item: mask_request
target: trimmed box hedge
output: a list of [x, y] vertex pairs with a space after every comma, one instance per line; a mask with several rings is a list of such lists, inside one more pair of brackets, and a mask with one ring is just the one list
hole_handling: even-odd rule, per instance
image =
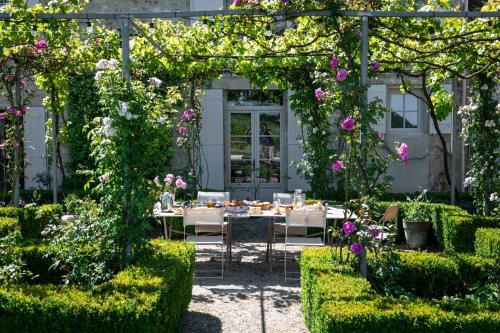
[[16, 218], [8, 217], [0, 217], [0, 238], [2, 238], [8, 235], [8, 234], [17, 230], [19, 230], [19, 224], [17, 219]]
[[476, 232], [475, 247], [476, 254], [480, 256], [489, 257], [500, 257], [500, 229], [483, 228], [479, 228]]
[[0, 285], [0, 327], [3, 332], [137, 332], [176, 332], [180, 322], [186, 311], [191, 298], [194, 269], [195, 250], [193, 245], [182, 242], [170, 242], [155, 240], [150, 242], [141, 253], [136, 263], [123, 270], [111, 280], [96, 287], [61, 286], [49, 284], [45, 285]]
[[52, 224], [59, 223], [60, 218], [62, 215], [62, 206], [57, 204], [51, 204], [49, 205], [35, 206], [29, 205], [23, 208], [11, 207], [0, 207], [0, 217], [8, 217], [15, 218], [18, 220], [21, 230], [21, 234], [25, 240], [37, 240], [41, 238], [41, 233], [48, 224]]
[[[458, 309], [449, 309], [437, 302], [428, 299], [420, 298], [413, 300], [398, 299], [381, 296], [374, 291], [368, 281], [362, 278], [349, 267], [331, 263], [331, 248], [311, 248], [303, 251], [300, 261], [301, 273], [301, 291], [302, 305], [306, 323], [311, 332], [329, 332], [342, 333], [349, 332], [382, 333], [386, 332], [397, 333], [481, 332], [500, 332], [500, 311], [486, 308], [479, 304], [472, 304], [467, 307], [462, 306]], [[447, 265], [446, 271], [460, 271], [460, 265]], [[421, 270], [415, 266], [415, 273]], [[440, 278], [445, 278], [443, 273]]]

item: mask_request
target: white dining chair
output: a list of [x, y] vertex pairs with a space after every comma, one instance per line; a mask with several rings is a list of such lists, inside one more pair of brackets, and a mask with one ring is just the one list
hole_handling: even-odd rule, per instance
[[[199, 191], [197, 196], [198, 202], [205, 204], [210, 200], [220, 201], [224, 202], [225, 201], [230, 201], [230, 192], [215, 192]], [[217, 226], [209, 225], [196, 225], [195, 228], [195, 235], [204, 234], [211, 234], [218, 233], [219, 231]], [[227, 228], [228, 222], [224, 222], [223, 236], [227, 233]]]
[[[195, 208], [188, 208], [184, 209], [183, 223], [184, 231], [184, 241], [194, 243], [197, 247], [197, 255], [198, 253], [198, 245], [211, 245], [220, 246], [221, 250], [221, 275], [220, 277], [223, 281], [224, 273], [224, 240], [223, 236], [224, 222], [224, 208], [215, 208], [197, 207]], [[208, 226], [219, 229], [219, 235], [186, 235], [186, 227], [190, 225], [199, 226]], [[213, 253], [209, 253], [210, 257], [217, 258], [213, 256]], [[206, 278], [218, 278], [208, 276]], [[208, 272], [210, 270], [206, 270], [202, 272]]]
[[[301, 247], [324, 246], [326, 233], [326, 210], [292, 210], [288, 211], [286, 216], [285, 239], [284, 263], [285, 283], [287, 282], [287, 247]], [[323, 237], [307, 237], [307, 235], [301, 236], [294, 235], [289, 237], [288, 232], [290, 227], [317, 228], [323, 228]]]

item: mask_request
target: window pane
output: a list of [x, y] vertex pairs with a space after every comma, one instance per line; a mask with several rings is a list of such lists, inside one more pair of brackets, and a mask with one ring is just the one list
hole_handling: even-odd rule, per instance
[[234, 135], [251, 135], [251, 114], [249, 113], [232, 113], [231, 116], [231, 134]]
[[233, 137], [231, 140], [231, 160], [251, 159], [251, 137]]
[[409, 94], [405, 94], [405, 111], [417, 111], [417, 98], [414, 96]]
[[267, 159], [278, 160], [279, 162], [280, 156], [280, 137], [261, 137], [260, 140], [260, 159]]
[[391, 112], [391, 128], [403, 128], [403, 112]]
[[398, 111], [402, 111], [403, 109], [403, 95], [399, 94], [394, 94], [392, 95], [391, 96], [391, 106], [392, 110]]
[[280, 165], [279, 161], [260, 161], [260, 167], [259, 171], [260, 177], [260, 182], [263, 183], [269, 183], [273, 184], [280, 183]]
[[418, 112], [405, 112], [405, 128], [418, 128]]
[[283, 91], [279, 90], [228, 90], [228, 105], [231, 106], [279, 106], [283, 105]]
[[252, 171], [251, 162], [249, 161], [231, 161], [231, 182], [234, 183], [251, 183], [252, 179], [252, 175], [251, 177]]
[[268, 136], [271, 135], [275, 135], [279, 136], [280, 134], [280, 113], [267, 113], [261, 112], [260, 115], [260, 135], [264, 135]]

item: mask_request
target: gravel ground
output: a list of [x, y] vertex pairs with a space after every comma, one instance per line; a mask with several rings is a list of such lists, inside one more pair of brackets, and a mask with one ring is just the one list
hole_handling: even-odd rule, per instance
[[[181, 332], [263, 332], [285, 332], [290, 333], [309, 332], [305, 326], [300, 301], [300, 284], [298, 280], [284, 282], [283, 263], [278, 261], [283, 255], [278, 243], [272, 274], [269, 270], [269, 264], [265, 263], [266, 244], [241, 242], [233, 245], [233, 260], [229, 267], [224, 273], [224, 280], [203, 278], [196, 278], [193, 288], [193, 294], [188, 313], [184, 319], [182, 325]], [[197, 258], [197, 270], [206, 269], [220, 269], [220, 263], [201, 258]], [[287, 270], [298, 272], [297, 263], [291, 263]], [[207, 249], [201, 249], [203, 253]]]

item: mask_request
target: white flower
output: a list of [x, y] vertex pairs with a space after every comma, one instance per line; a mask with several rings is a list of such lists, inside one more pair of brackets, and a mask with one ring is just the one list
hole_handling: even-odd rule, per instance
[[316, 128], [315, 126], [312, 130], [313, 133], [316, 133], [318, 130], [317, 126]]
[[478, 110], [479, 106], [476, 104], [470, 106], [470, 110], [473, 111], [473, 112]]
[[115, 69], [118, 64], [118, 61], [115, 59], [113, 58], [109, 60], [108, 63], [108, 68], [111, 69]]
[[497, 192], [493, 192], [495, 193], [491, 193], [489, 199], [492, 202], [499, 202], [500, 200], [500, 198]]
[[100, 176], [99, 179], [101, 183], [104, 183], [108, 181], [110, 176], [109, 172], [106, 172], [106, 173]]
[[308, 121], [313, 121], [313, 117], [311, 115], [308, 119]]
[[102, 74], [104, 74], [100, 71], [97, 71], [94, 77], [94, 80], [97, 81], [101, 80], [102, 78]]
[[102, 144], [107, 145], [111, 144], [111, 141], [108, 139], [106, 139], [102, 141]]
[[473, 177], [466, 177], [464, 181], [464, 187], [468, 187], [474, 183], [475, 182], [475, 178]]
[[100, 70], [104, 70], [104, 69], [108, 68], [109, 62], [108, 64], [108, 60], [104, 59], [101, 59], [97, 62], [96, 67], [96, 68]]
[[322, 132], [322, 135], [326, 135], [326, 131], [324, 129]]
[[485, 127], [492, 128], [496, 126], [496, 125], [494, 121], [495, 120], [486, 120], [484, 124]]
[[111, 118], [107, 117], [104, 117], [103, 120], [103, 130], [106, 137], [110, 137], [116, 133], [116, 129], [112, 127], [112, 122]]
[[120, 102], [118, 114], [123, 117], [127, 117], [126, 116], [128, 112], [128, 104], [125, 102]]
[[163, 117], [159, 117], [156, 121], [158, 124], [163, 125], [166, 123], [166, 119]]
[[155, 77], [151, 77], [148, 79], [148, 83], [153, 86], [158, 87], [156, 88], [160, 87], [160, 86], [162, 82], [163, 81]]
[[488, 85], [486, 84], [483, 85], [479, 88], [482, 90], [487, 90], [488, 89]]

